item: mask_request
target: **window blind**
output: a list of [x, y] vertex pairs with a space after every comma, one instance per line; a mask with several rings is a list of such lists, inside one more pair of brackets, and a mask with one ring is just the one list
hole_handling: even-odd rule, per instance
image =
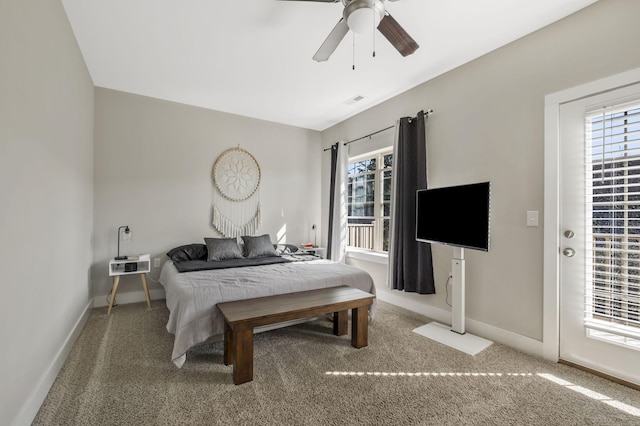
[[587, 268], [585, 294], [585, 326], [592, 337], [601, 338], [640, 349], [640, 102], [620, 105], [589, 112], [586, 116], [586, 222]]

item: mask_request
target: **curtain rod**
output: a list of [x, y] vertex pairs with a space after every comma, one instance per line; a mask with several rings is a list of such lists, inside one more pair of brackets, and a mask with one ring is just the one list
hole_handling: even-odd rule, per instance
[[[361, 137], [348, 141], [344, 143], [345, 146], [351, 143], [367, 138], [387, 130], [391, 129], [395, 127], [395, 124], [390, 126]], [[427, 115], [433, 113], [433, 109], [430, 109], [425, 112], [422, 114]], [[331, 150], [331, 147], [327, 148], [322, 151], [327, 151]]]

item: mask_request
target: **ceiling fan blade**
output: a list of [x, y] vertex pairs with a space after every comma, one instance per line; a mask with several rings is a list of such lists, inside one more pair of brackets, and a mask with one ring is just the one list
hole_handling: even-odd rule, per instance
[[349, 28], [344, 18], [341, 18], [337, 25], [333, 29], [313, 57], [314, 60], [320, 62], [328, 60], [337, 47], [348, 32]]
[[407, 56], [415, 52], [420, 47], [415, 41], [399, 24], [391, 15], [387, 13], [378, 25], [378, 29], [393, 46], [399, 51], [402, 56]]

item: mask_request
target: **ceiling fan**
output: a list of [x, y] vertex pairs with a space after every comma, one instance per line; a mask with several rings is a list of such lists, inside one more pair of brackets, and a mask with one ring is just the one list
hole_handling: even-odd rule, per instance
[[347, 33], [351, 30], [357, 33], [362, 33], [375, 26], [399, 52], [403, 56], [407, 56], [415, 52], [419, 46], [414, 40], [385, 9], [384, 4], [385, 0], [286, 0], [290, 1], [307, 1], [331, 3], [336, 3], [340, 1], [344, 4], [343, 16], [330, 33], [312, 59], [320, 62], [328, 60]]

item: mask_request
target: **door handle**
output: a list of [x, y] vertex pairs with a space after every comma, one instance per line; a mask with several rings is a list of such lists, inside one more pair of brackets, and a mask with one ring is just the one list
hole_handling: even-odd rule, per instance
[[572, 248], [568, 247], [564, 249], [563, 250], [563, 254], [567, 257], [573, 257], [575, 254], [575, 250]]

